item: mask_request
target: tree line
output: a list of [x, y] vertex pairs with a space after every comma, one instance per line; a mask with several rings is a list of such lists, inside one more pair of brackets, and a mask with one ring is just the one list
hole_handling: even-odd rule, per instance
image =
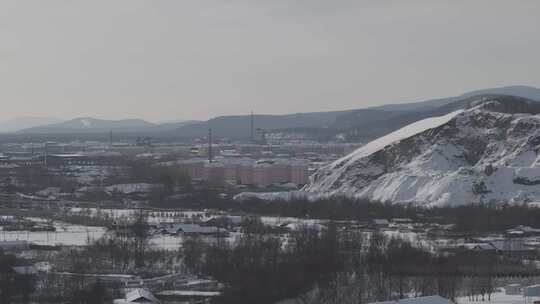
[[307, 227], [302, 227], [285, 238], [267, 233], [246, 234], [233, 244], [222, 240], [212, 244], [205, 243], [195, 238], [186, 240], [182, 248], [183, 261], [191, 272], [201, 275], [210, 276], [225, 284], [223, 295], [214, 303], [274, 303], [284, 299], [301, 298], [307, 303], [366, 303], [404, 298], [414, 296], [440, 295], [452, 299], [462, 296], [479, 297], [489, 299], [495, 288], [494, 279], [502, 269], [526, 269], [522, 262], [491, 254], [468, 252], [446, 255], [434, 252], [421, 244], [398, 238], [390, 238], [380, 233], [365, 233], [354, 231], [341, 231], [331, 222], [326, 230], [317, 230]]
[[523, 225], [540, 228], [540, 208], [531, 207], [524, 203], [520, 204], [496, 203], [474, 203], [457, 206], [431, 207], [427, 208], [412, 204], [394, 204], [387, 202], [378, 202], [365, 199], [357, 199], [337, 196], [313, 201], [298, 199], [287, 201], [278, 200], [274, 201], [267, 201], [256, 199], [237, 201], [227, 198], [221, 198], [215, 193], [208, 191], [206, 195], [206, 199], [169, 205], [170, 207], [215, 209], [238, 213], [274, 216], [336, 220], [351, 220], [365, 222], [376, 219], [408, 218], [417, 223], [455, 224], [455, 230], [464, 231], [484, 232], [501, 231]]

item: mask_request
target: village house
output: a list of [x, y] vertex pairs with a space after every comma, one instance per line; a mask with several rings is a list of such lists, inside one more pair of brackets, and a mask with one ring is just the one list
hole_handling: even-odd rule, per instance
[[247, 217], [242, 216], [225, 215], [221, 216], [213, 216], [202, 223], [205, 226], [226, 227], [238, 227], [242, 225], [247, 218]]
[[203, 226], [196, 224], [171, 223], [165, 223], [158, 226], [158, 230], [165, 234], [174, 235], [181, 235], [179, 234], [188, 235], [216, 235], [228, 232], [226, 230], [211, 226]]
[[521, 295], [522, 293], [522, 289], [521, 284], [512, 284], [505, 286], [503, 289], [505, 290], [505, 294], [508, 295]]
[[221, 293], [216, 291], [195, 291], [187, 290], [183, 291], [179, 290], [167, 290], [159, 292], [155, 295], [164, 301], [171, 301], [171, 303], [209, 303], [205, 301], [215, 297], [221, 296]]
[[408, 218], [395, 218], [391, 219], [391, 222], [397, 224], [411, 224], [413, 222], [412, 219]]
[[149, 290], [145, 289], [142, 289], [138, 288], [140, 289], [135, 289], [127, 293], [125, 299], [118, 299], [114, 300], [113, 304], [131, 304], [135, 303], [156, 304], [161, 303]]
[[536, 236], [540, 235], [540, 229], [533, 228], [528, 226], [527, 226], [520, 225], [516, 227], [511, 229], [506, 230], [506, 235], [510, 237], [521, 237], [532, 236]]
[[389, 226], [390, 222], [386, 219], [373, 219], [371, 223], [374, 227], [379, 228], [385, 228]]

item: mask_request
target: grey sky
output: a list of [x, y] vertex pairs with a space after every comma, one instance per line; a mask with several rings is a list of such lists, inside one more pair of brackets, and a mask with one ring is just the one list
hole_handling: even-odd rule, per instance
[[0, 0], [0, 120], [16, 116], [53, 116], [63, 118], [90, 116], [105, 118], [139, 117], [151, 120], [172, 119], [202, 119], [218, 115], [247, 113], [252, 109], [258, 113], [278, 113], [358, 108], [377, 104], [411, 101], [456, 95], [469, 90], [516, 84], [540, 86], [540, 1], [487, 1], [322, 0], [78, 0]]

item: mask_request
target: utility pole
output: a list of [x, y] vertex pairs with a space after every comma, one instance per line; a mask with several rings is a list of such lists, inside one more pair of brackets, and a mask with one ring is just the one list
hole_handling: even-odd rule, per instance
[[44, 147], [44, 163], [45, 167], [48, 167], [47, 163], [48, 153], [48, 142], [45, 142]]
[[255, 136], [254, 132], [255, 124], [255, 120], [253, 111], [251, 111], [250, 124], [250, 139], [251, 143], [253, 143], [255, 139], [254, 136]]
[[114, 131], [110, 130], [109, 139], [109, 148], [112, 148], [113, 142], [113, 132]]
[[212, 147], [212, 128], [210, 128], [208, 132], [208, 155], [209, 163], [212, 163], [213, 154]]

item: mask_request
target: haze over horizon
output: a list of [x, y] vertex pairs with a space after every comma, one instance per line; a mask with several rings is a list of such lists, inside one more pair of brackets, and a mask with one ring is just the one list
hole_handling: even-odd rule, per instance
[[84, 116], [108, 119], [139, 118], [153, 121], [204, 119], [222, 115], [257, 113], [272, 114], [341, 110], [454, 96], [473, 90], [512, 85], [540, 86], [540, 38], [536, 32], [540, 25], [540, 2], [532, 1], [406, 1], [294, 1], [194, 1], [150, 1], [134, 0], [69, 2], [60, 0], [42, 1], [25, 1], [8, 0], [0, 2], [0, 80], [2, 84], [0, 121], [15, 117], [46, 116], [67, 119]]

